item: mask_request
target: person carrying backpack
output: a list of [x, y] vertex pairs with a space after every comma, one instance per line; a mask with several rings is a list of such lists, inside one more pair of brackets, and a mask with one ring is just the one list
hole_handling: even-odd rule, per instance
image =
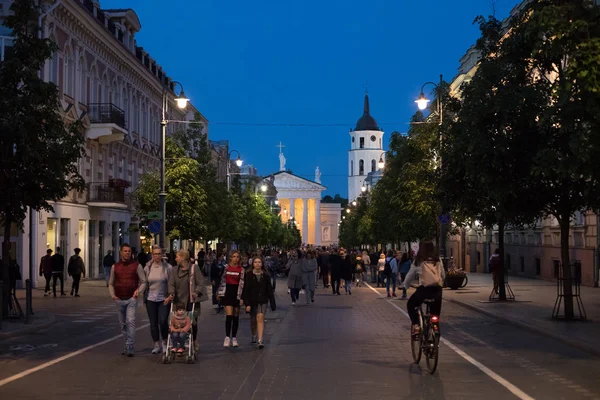
[[425, 299], [432, 299], [435, 301], [430, 306], [430, 314], [440, 317], [441, 312], [442, 294], [442, 288], [445, 277], [445, 271], [442, 263], [432, 242], [430, 241], [421, 241], [419, 245], [419, 250], [411, 267], [402, 284], [402, 289], [407, 289], [418, 274], [419, 284], [416, 290], [409, 299], [407, 303], [407, 310], [412, 323], [412, 328], [411, 332], [414, 337], [420, 333], [418, 309]]

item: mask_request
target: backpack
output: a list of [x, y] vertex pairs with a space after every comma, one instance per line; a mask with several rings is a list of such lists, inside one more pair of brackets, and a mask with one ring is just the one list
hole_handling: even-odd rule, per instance
[[443, 286], [441, 274], [441, 268], [443, 268], [440, 263], [436, 263], [429, 261], [425, 261], [421, 263], [421, 284], [425, 287], [439, 287]]
[[390, 264], [393, 257], [388, 259], [388, 257], [386, 257], [386, 260], [384, 269], [383, 274], [388, 276], [391, 275], [392, 271], [391, 264]]

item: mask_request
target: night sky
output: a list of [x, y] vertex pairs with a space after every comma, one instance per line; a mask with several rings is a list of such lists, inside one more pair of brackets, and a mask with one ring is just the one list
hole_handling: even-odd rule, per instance
[[[438, 80], [441, 73], [448, 82], [456, 75], [460, 59], [479, 36], [479, 28], [471, 23], [477, 15], [490, 15], [493, 9], [491, 0], [431, 0], [426, 2], [390, 0], [327, 0], [277, 1], [169, 0], [101, 0], [101, 8], [133, 8], [141, 20], [142, 28], [137, 35], [137, 45], [144, 47], [172, 78], [182, 83], [186, 94], [209, 121], [210, 140], [229, 139], [231, 149], [239, 150], [245, 163], [253, 164], [263, 176], [279, 169], [277, 144], [282, 140], [287, 161], [286, 167], [296, 174], [312, 180], [317, 164], [322, 172], [321, 180], [328, 189], [325, 194], [347, 194], [347, 151], [350, 145], [349, 131], [362, 114], [365, 89], [367, 83], [372, 114], [385, 132], [386, 144], [392, 131], [407, 132], [409, 119], [416, 109], [414, 102], [423, 83]], [[520, 0], [496, 0], [496, 18], [505, 18]]]

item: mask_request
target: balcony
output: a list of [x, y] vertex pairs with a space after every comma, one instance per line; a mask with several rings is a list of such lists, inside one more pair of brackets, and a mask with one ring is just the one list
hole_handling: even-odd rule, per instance
[[88, 113], [91, 125], [87, 133], [87, 138], [93, 140], [97, 140], [102, 144], [107, 144], [116, 141], [122, 141], [127, 133], [125, 121], [125, 114], [123, 110], [111, 103], [92, 103], [88, 105]]
[[93, 183], [88, 183], [88, 195], [87, 202], [88, 206], [93, 207], [118, 208], [123, 209], [130, 208], [130, 197], [125, 193], [126, 185], [120, 185], [111, 180], [111, 182]]

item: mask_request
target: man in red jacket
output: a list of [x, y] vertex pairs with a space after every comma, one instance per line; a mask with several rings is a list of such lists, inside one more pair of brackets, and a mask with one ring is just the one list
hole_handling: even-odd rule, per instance
[[117, 306], [118, 316], [122, 331], [125, 343], [125, 350], [122, 354], [132, 358], [134, 354], [135, 335], [136, 329], [135, 320], [139, 294], [143, 294], [146, 286], [146, 278], [142, 267], [136, 260], [131, 258], [132, 252], [132, 248], [127, 244], [122, 244], [120, 250], [120, 260], [111, 268], [111, 272], [109, 280], [109, 291], [111, 296], [115, 301]]

